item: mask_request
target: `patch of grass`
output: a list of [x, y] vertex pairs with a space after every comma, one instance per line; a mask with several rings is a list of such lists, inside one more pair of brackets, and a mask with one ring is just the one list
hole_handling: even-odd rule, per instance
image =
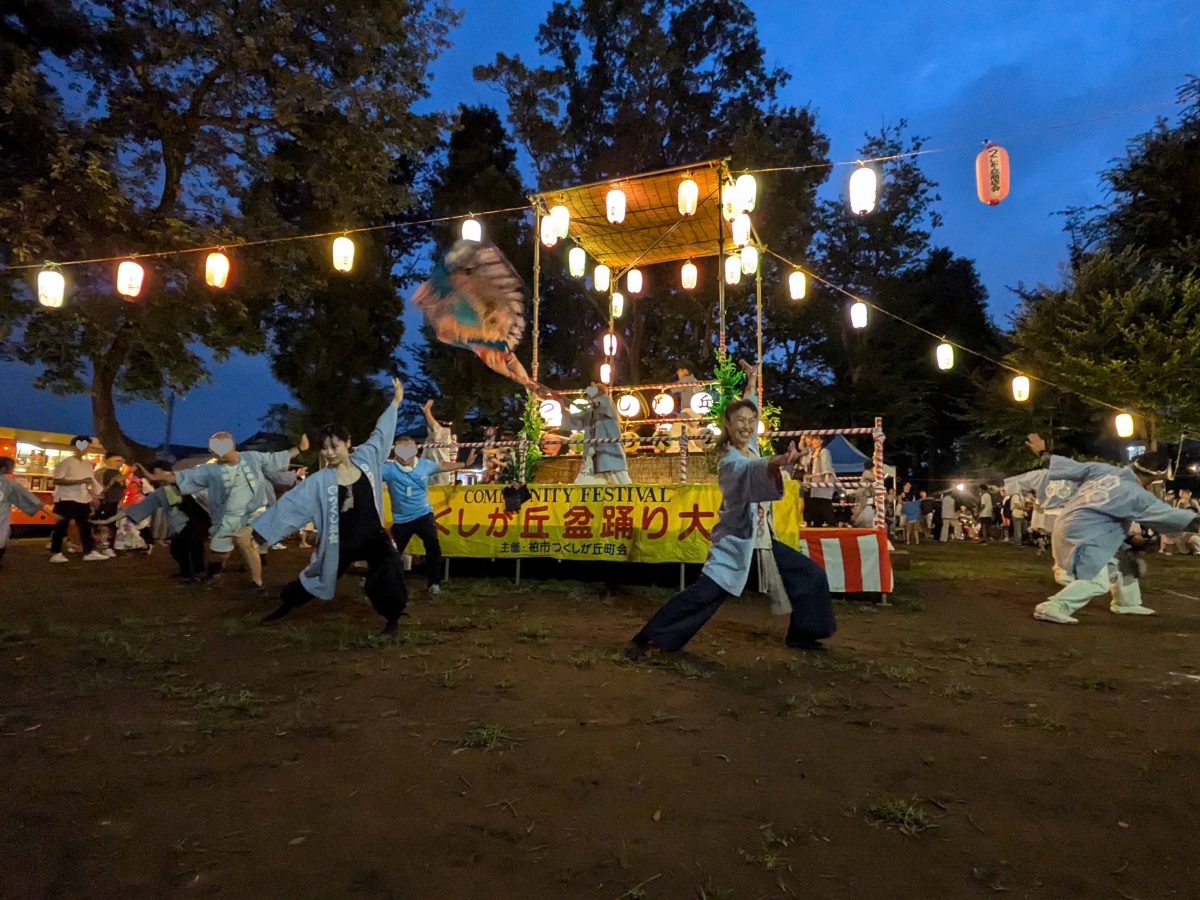
[[395, 638], [395, 642], [406, 646], [425, 646], [443, 643], [446, 639], [442, 634], [427, 629], [413, 628], [398, 632]]
[[926, 607], [925, 603], [922, 598], [915, 596], [893, 596], [891, 604], [895, 609], [902, 612], [915, 613], [925, 612]]
[[223, 630], [226, 637], [236, 637], [241, 636], [257, 629], [258, 627], [254, 617], [249, 616], [237, 618], [228, 618], [223, 621]]
[[907, 801], [894, 797], [885, 797], [878, 801], [870, 804], [863, 809], [864, 819], [871, 825], [896, 829], [906, 836], [912, 837], [924, 831], [937, 827], [931, 815], [918, 805], [920, 801], [916, 798]]
[[306, 628], [295, 625], [286, 625], [273, 630], [278, 643], [270, 649], [274, 651], [284, 649], [295, 650], [305, 653], [309, 652], [311, 643], [311, 637], [309, 632]]
[[714, 887], [710, 882], [706, 882], [706, 884], [698, 888], [696, 894], [697, 900], [733, 900], [735, 895], [732, 890]]
[[510, 692], [515, 686], [515, 682], [510, 677], [506, 677], [494, 685], [496, 689], [502, 692]]
[[209, 686], [209, 694], [196, 704], [196, 708], [201, 710], [218, 713], [227, 713], [249, 717], [255, 717], [260, 716], [266, 703], [264, 699], [246, 689], [234, 692], [227, 692], [221, 691], [221, 685], [217, 684]]
[[567, 662], [579, 669], [585, 669], [589, 668], [597, 662], [599, 657], [595, 651], [591, 650], [585, 650], [567, 656]]
[[747, 863], [759, 865], [770, 872], [789, 867], [790, 859], [783, 853], [793, 842], [795, 838], [785, 835], [780, 835], [774, 832], [772, 822], [759, 827], [760, 833], [761, 845], [758, 853], [751, 853], [740, 848], [738, 852]]
[[466, 678], [462, 672], [454, 670], [449, 670], [441, 673], [436, 682], [438, 686], [445, 688], [455, 688]]
[[506, 749], [515, 746], [517, 739], [501, 725], [491, 724], [477, 725], [471, 729], [459, 739], [458, 744], [460, 748], [475, 748], [482, 749], [487, 752]]
[[673, 671], [690, 680], [712, 678], [713, 672], [686, 659], [671, 659], [657, 663], [656, 667]]
[[21, 644], [30, 642], [32, 638], [32, 629], [27, 626], [19, 626], [4, 624], [0, 624], [0, 645]]
[[919, 682], [921, 680], [920, 676], [912, 666], [884, 666], [879, 669], [881, 675], [893, 682], [899, 684], [911, 684]]
[[962, 683], [953, 683], [942, 688], [939, 692], [940, 696], [955, 700], [964, 701], [971, 698], [976, 692], [974, 688], [969, 685]]
[[1084, 681], [1080, 686], [1086, 689], [1093, 690], [1102, 693], [1113, 693], [1118, 691], [1118, 686], [1116, 682], [1108, 680], [1097, 680], [1095, 681]]
[[1062, 733], [1067, 731], [1066, 724], [1052, 717], [1042, 715], [1035, 712], [1030, 712], [1018, 718], [1004, 720], [1003, 724], [1005, 728], [1022, 727], [1056, 733]]
[[522, 626], [518, 633], [518, 639], [522, 641], [540, 644], [545, 644], [549, 642], [553, 635], [552, 631], [544, 622], [530, 622]]
[[73, 639], [79, 637], [80, 631], [77, 626], [67, 624], [55, 623], [47, 626], [47, 634], [52, 637], [66, 639]]

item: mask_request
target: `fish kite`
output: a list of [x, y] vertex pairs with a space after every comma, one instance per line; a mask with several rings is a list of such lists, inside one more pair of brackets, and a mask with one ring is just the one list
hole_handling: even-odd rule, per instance
[[474, 352], [489, 368], [531, 390], [537, 387], [513, 352], [523, 337], [526, 326], [523, 282], [501, 251], [493, 244], [458, 240], [434, 267], [428, 280], [417, 289], [411, 299], [440, 342]]

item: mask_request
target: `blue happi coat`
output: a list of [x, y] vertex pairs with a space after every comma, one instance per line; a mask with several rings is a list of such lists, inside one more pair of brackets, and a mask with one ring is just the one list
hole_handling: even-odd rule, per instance
[[10, 508], [15, 505], [28, 515], [34, 515], [43, 509], [43, 502], [20, 483], [0, 474], [0, 548], [6, 547], [10, 531]]
[[[340, 511], [336, 468], [329, 467], [309, 476], [252, 521], [253, 530], [268, 544], [273, 544], [298, 531], [310, 522], [314, 523], [320, 539], [300, 580], [305, 589], [320, 599], [331, 600], [335, 596], [340, 548], [339, 524]], [[376, 505], [376, 513], [382, 522], [381, 470], [389, 455], [396, 431], [397, 406], [390, 403], [379, 419], [369, 439], [350, 453], [350, 461], [361, 469], [371, 486]]]
[[[221, 463], [210, 463], [177, 472], [176, 485], [182, 494], [194, 494], [200, 491], [207, 491], [208, 505], [213, 524], [209, 534], [215, 535], [222, 525], [228, 498], [223, 476], [226, 465]], [[269, 489], [269, 474], [287, 470], [292, 458], [288, 450], [269, 453], [254, 451], [239, 452], [239, 465], [244, 466], [253, 495], [253, 501], [249, 507], [254, 510], [273, 502], [273, 489]]]
[[[601, 392], [591, 399], [587, 408], [577, 413], [568, 410], [567, 416], [571, 428], [584, 431], [584, 439], [621, 438], [619, 421], [611, 397]], [[593, 455], [593, 473], [598, 474], [628, 470], [623, 444], [617, 441], [603, 444], [585, 445], [585, 455], [589, 450]]]
[[1168, 532], [1185, 530], [1195, 516], [1191, 511], [1172, 508], [1145, 489], [1131, 469], [1121, 468], [1098, 462], [1081, 463], [1064, 457], [1052, 456], [1048, 472], [1049, 479], [1068, 481], [1079, 486], [1065, 506], [1053, 534], [1053, 548], [1055, 563], [1076, 579], [1089, 580], [1098, 575], [1116, 555], [1124, 542], [1130, 525], [1135, 522]]
[[1027, 490], [1033, 490], [1042, 509], [1047, 512], [1059, 512], [1074, 494], [1078, 485], [1068, 480], [1051, 480], [1048, 469], [1038, 469], [1004, 479], [1005, 492], [1010, 495]]
[[740, 595], [747, 581], [755, 547], [755, 527], [757, 520], [757, 503], [783, 499], [782, 477], [773, 477], [768, 468], [769, 460], [759, 458], [753, 440], [747, 450], [754, 456], [749, 457], [731, 447], [720, 460], [717, 473], [722, 499], [717, 522], [712, 531], [711, 547], [702, 571], [730, 595]]
[[172, 503], [171, 491], [170, 487], [161, 487], [147, 495], [139, 502], [125, 507], [122, 514], [126, 516], [135, 523], [140, 522], [152, 516], [155, 512], [160, 510], [164, 512], [166, 519], [168, 536], [175, 536], [186, 526], [188, 519], [177, 503]]

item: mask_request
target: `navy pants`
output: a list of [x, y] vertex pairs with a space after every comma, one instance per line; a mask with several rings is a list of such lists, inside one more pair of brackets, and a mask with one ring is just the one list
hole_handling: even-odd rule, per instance
[[[399, 557], [389, 537], [382, 528], [360, 545], [352, 547], [344, 545], [340, 547], [337, 575], [339, 579], [355, 561], [366, 561], [368, 568], [364, 588], [372, 607], [389, 623], [395, 622], [404, 612], [407, 602], [407, 593], [401, 573]], [[285, 585], [281, 592], [281, 601], [283, 606], [290, 609], [303, 605], [314, 598], [298, 579]]]
[[443, 572], [442, 557], [436, 520], [432, 512], [411, 522], [392, 524], [391, 531], [398, 553], [403, 554], [409, 542], [414, 535], [422, 541], [425, 551], [428, 584], [432, 586], [440, 584]]
[[[786, 640], [790, 643], [820, 640], [833, 634], [836, 630], [827, 578], [821, 567], [794, 549], [774, 540], [773, 551], [792, 609]], [[730, 595], [707, 575], [702, 575], [699, 580], [667, 601], [652, 617], [634, 638], [634, 642], [643, 645], [651, 643], [670, 651], [678, 650], [685, 646]]]

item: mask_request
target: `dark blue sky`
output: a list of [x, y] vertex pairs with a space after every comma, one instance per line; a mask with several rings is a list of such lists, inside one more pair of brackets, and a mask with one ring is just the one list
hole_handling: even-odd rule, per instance
[[[1123, 151], [1127, 139], [1151, 126], [1157, 114], [1175, 118], [1174, 93], [1188, 73], [1200, 73], [1199, 3], [1036, 0], [979, 4], [952, 1], [803, 3], [775, 0], [753, 4], [769, 62], [793, 73], [783, 99], [796, 104], [811, 103], [831, 141], [831, 159], [852, 159], [864, 132], [905, 117], [912, 132], [928, 137], [928, 147], [948, 149], [922, 158], [925, 171], [940, 184], [942, 225], [934, 240], [976, 260], [996, 319], [1003, 324], [1014, 303], [1008, 285], [1057, 281], [1066, 246], [1057, 209], [1104, 202], [1097, 174]], [[473, 1], [459, 4], [465, 16], [451, 37], [455, 44], [434, 65], [432, 108], [451, 109], [460, 102], [500, 104], [499, 94], [471, 79], [472, 66], [491, 60], [497, 51], [535, 56], [534, 34], [550, 5], [546, 0]], [[255, 430], [269, 404], [288, 400], [287, 391], [272, 380], [263, 359], [237, 357], [213, 369], [211, 383], [195, 389], [176, 406], [175, 440], [202, 443], [214, 431], [225, 427], [241, 437]], [[0, 363], [0, 425], [72, 432], [89, 429], [91, 403], [87, 397], [60, 398], [32, 389], [33, 369]], [[972, 160], [985, 137], [1005, 146], [1012, 160], [1012, 192], [999, 207], [987, 208], [975, 198]], [[155, 443], [162, 439], [165, 415], [151, 404], [137, 404], [122, 409], [122, 421], [132, 436]], [[827, 190], [841, 192], [847, 169], [836, 169]]]

